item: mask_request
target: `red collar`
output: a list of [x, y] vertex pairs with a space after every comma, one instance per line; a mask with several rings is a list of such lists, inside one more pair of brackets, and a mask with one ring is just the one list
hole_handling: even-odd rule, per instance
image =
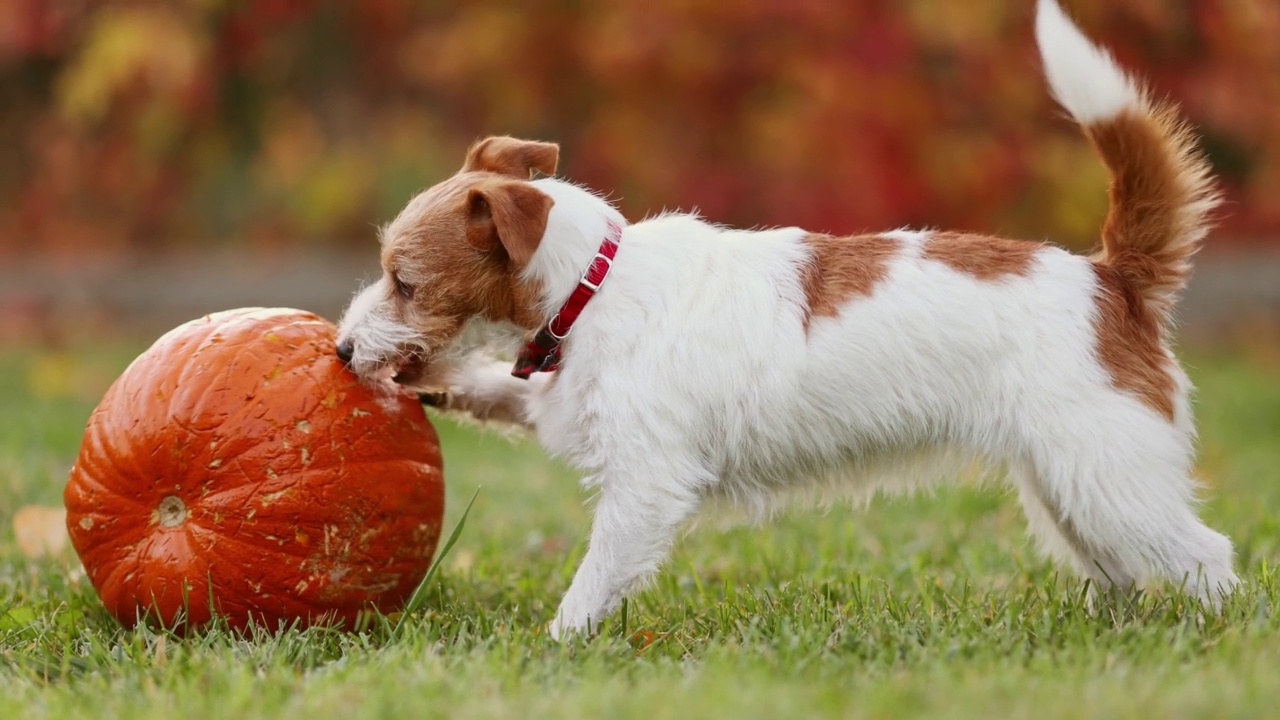
[[556, 372], [561, 361], [561, 343], [568, 335], [574, 323], [588, 302], [596, 293], [611, 268], [622, 235], [622, 226], [610, 219], [608, 223], [608, 233], [578, 284], [556, 314], [542, 326], [520, 352], [511, 374], [517, 378], [528, 379], [533, 372]]

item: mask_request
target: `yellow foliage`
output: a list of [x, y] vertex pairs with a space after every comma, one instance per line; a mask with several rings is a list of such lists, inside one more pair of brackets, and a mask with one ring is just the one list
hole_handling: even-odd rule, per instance
[[96, 122], [105, 116], [116, 94], [132, 82], [141, 82], [164, 91], [180, 90], [193, 81], [207, 51], [206, 41], [194, 30], [186, 19], [170, 9], [160, 6], [104, 8], [92, 26], [84, 43], [75, 57], [64, 69], [56, 88], [58, 105], [64, 116], [73, 121]]

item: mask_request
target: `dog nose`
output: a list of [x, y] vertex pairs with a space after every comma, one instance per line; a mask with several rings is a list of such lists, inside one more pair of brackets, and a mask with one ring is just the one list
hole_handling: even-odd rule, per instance
[[337, 357], [345, 364], [349, 364], [353, 358], [354, 352], [354, 344], [349, 338], [337, 344], [336, 349]]

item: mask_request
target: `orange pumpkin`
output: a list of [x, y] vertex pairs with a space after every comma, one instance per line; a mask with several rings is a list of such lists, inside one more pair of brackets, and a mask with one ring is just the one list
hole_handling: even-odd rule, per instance
[[335, 327], [309, 312], [250, 308], [211, 315], [173, 329], [137, 358], [110, 388], [90, 419], [64, 494], [71, 540], [106, 608], [126, 626], [150, 616], [170, 626], [202, 624], [216, 613], [240, 629], [252, 620], [273, 628], [282, 622], [336, 622], [349, 626], [362, 609], [394, 610], [406, 600], [426, 573], [438, 541], [443, 511], [442, 463], [436, 434], [415, 398], [389, 395], [362, 385], [334, 356]]

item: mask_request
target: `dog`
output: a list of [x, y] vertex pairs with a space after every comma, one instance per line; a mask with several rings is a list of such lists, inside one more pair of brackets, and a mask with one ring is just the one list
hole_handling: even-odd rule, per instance
[[[459, 411], [525, 422], [548, 452], [572, 462], [597, 496], [588, 549], [548, 629], [554, 637], [589, 632], [662, 565], [679, 529], [712, 500], [764, 514], [795, 491], [860, 494], [913, 487], [960, 474], [975, 461], [1006, 472], [1041, 548], [1101, 589], [1122, 590], [1167, 581], [1215, 606], [1235, 585], [1232, 543], [1197, 518], [1189, 381], [1169, 348], [1174, 307], [1220, 199], [1191, 131], [1172, 105], [1159, 103], [1072, 23], [1055, 1], [1038, 0], [1035, 32], [1049, 87], [1095, 147], [1110, 174], [1109, 208], [1097, 253], [1085, 257], [1045, 244], [952, 232], [903, 230], [838, 238], [793, 228], [741, 231], [712, 224], [694, 215], [669, 213], [630, 225], [602, 196], [554, 176], [560, 150], [553, 144], [493, 136], [471, 147], [460, 172], [415, 197], [382, 233], [382, 278], [357, 294], [341, 321], [336, 352], [363, 379], [412, 387], [444, 384], [443, 403]], [[516, 366], [475, 358], [472, 350], [496, 339], [522, 347]]]

